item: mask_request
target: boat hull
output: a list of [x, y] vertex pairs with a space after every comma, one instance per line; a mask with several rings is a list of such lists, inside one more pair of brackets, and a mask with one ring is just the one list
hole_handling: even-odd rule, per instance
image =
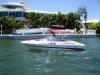
[[67, 45], [69, 46], [47, 46], [35, 45], [31, 45], [25, 44], [28, 48], [33, 49], [43, 50], [48, 51], [70, 51], [68, 50], [73, 51], [85, 50], [84, 46], [74, 46], [76, 45], [71, 46]]

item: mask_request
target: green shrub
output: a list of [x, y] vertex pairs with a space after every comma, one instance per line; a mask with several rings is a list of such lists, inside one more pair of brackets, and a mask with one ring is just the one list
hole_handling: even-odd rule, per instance
[[96, 32], [98, 34], [100, 34], [100, 27], [97, 27]]

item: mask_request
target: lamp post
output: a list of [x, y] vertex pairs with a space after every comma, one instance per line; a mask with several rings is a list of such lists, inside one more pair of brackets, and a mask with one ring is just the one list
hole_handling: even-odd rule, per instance
[[1, 25], [1, 36], [2, 34], [2, 23]]

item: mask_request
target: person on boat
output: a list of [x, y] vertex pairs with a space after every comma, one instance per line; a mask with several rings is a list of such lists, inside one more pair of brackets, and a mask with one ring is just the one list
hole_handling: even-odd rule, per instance
[[53, 33], [53, 37], [56, 37], [55, 33]]
[[54, 38], [55, 36], [56, 38], [55, 32], [51, 31], [50, 31]]

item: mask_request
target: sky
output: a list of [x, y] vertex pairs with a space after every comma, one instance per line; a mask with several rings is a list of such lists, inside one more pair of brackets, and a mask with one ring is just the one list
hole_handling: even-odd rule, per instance
[[62, 12], [66, 13], [71, 12], [76, 12], [77, 11], [79, 7], [81, 7], [85, 6], [87, 10], [88, 14], [88, 18], [86, 19], [91, 20], [100, 20], [100, 0], [0, 0], [0, 3], [11, 2], [17, 2], [24, 1], [26, 5], [27, 3], [28, 7], [29, 7], [33, 10], [38, 10], [48, 12]]

